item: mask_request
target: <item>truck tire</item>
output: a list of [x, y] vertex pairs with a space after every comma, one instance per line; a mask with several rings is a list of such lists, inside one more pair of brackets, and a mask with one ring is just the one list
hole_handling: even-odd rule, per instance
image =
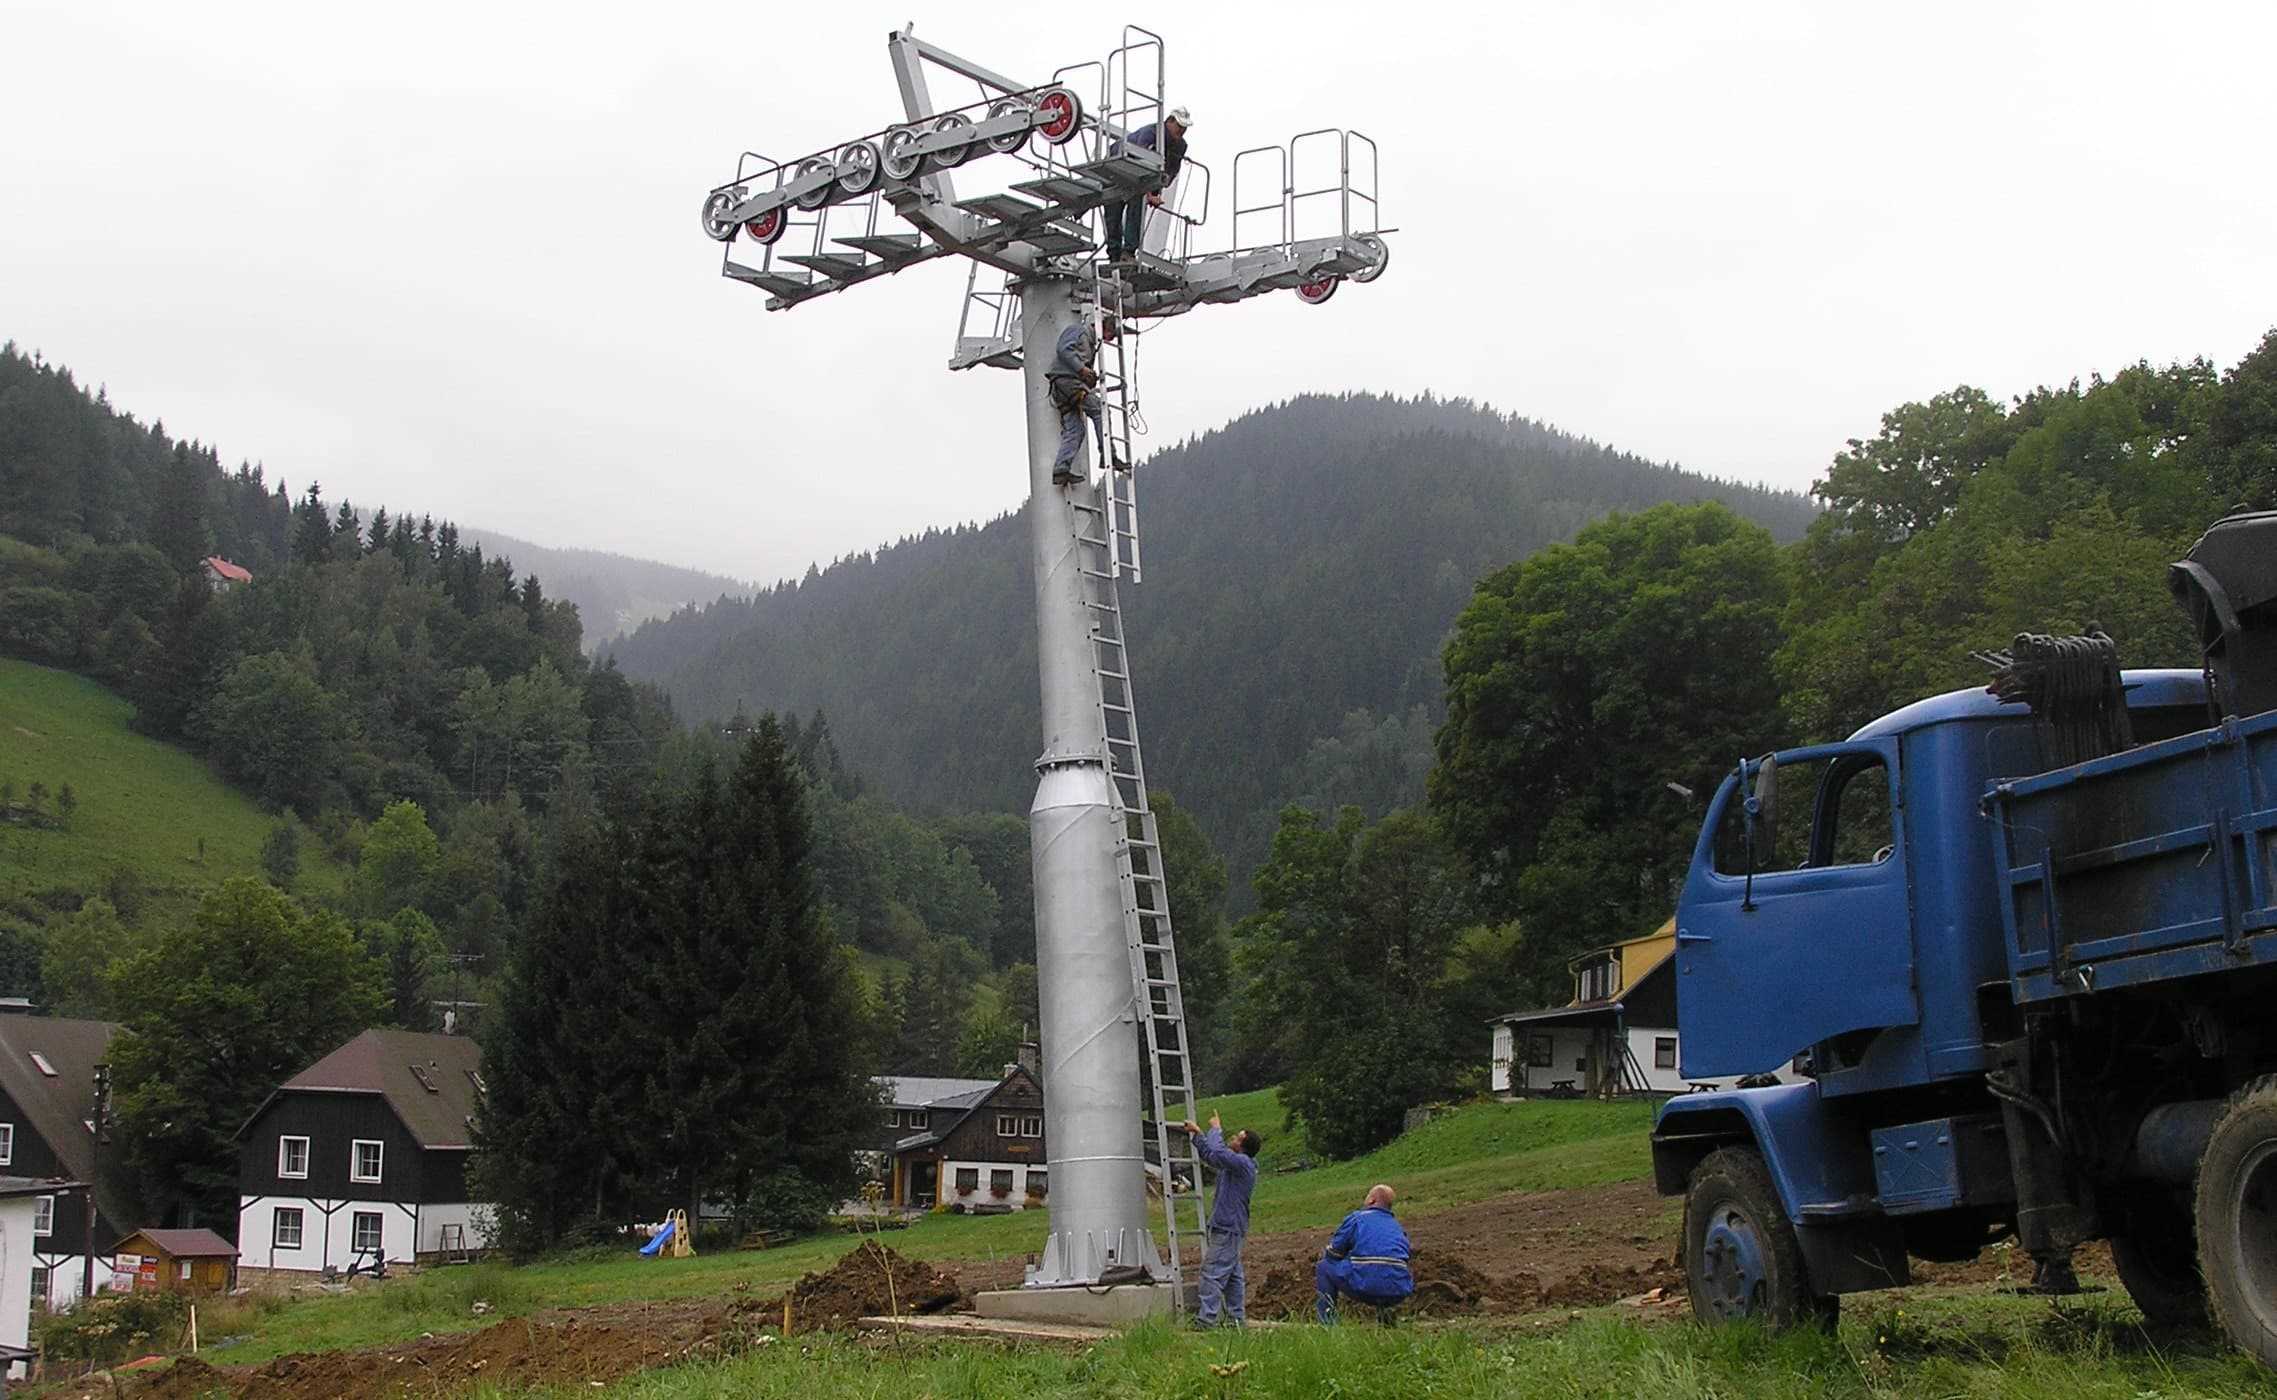
[[2160, 1192], [2130, 1210], [2123, 1232], [2114, 1235], [2110, 1242], [2119, 1279], [2149, 1324], [2161, 1327], [2204, 1326], [2208, 1320], [2206, 1287], [2200, 1271], [2195, 1234], [2187, 1212]]
[[2212, 1133], [2198, 1169], [2195, 1204], [2199, 1260], [2214, 1318], [2233, 1344], [2273, 1369], [2277, 1369], [2277, 1075], [2253, 1080], [2234, 1095]]
[[1684, 1253], [1687, 1287], [1696, 1319], [1714, 1325], [1749, 1317], [1781, 1328], [1807, 1324], [1831, 1329], [1838, 1315], [1839, 1298], [1812, 1290], [1796, 1233], [1785, 1213], [1764, 1160], [1755, 1148], [1735, 1146], [1713, 1152], [1693, 1170], [1686, 1198]]

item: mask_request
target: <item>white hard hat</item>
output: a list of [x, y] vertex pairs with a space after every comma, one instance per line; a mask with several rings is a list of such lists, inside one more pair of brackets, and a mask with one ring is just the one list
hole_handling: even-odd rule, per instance
[[1183, 105], [1171, 110], [1168, 114], [1168, 119], [1176, 122], [1183, 127], [1189, 128], [1194, 124], [1189, 109]]

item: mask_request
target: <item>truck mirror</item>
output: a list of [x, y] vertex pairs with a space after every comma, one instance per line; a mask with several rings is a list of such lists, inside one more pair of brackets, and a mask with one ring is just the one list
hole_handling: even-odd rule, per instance
[[1768, 863], [1776, 849], [1776, 786], [1778, 763], [1775, 755], [1768, 755], [1756, 765], [1754, 781], [1746, 803], [1749, 832], [1749, 870]]

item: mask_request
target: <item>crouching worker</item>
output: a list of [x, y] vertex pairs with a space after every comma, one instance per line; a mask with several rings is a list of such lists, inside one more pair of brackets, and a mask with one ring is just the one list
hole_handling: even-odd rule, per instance
[[1391, 1209], [1396, 1194], [1388, 1184], [1372, 1186], [1362, 1207], [1348, 1215], [1338, 1228], [1316, 1269], [1316, 1316], [1323, 1325], [1336, 1325], [1338, 1296], [1349, 1296], [1382, 1312], [1407, 1299], [1415, 1291], [1410, 1269], [1410, 1243]]

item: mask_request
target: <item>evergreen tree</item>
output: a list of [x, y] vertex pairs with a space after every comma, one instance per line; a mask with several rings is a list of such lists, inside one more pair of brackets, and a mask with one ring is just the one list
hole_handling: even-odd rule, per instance
[[375, 510], [369, 529], [369, 542], [364, 551], [370, 555], [385, 552], [392, 548], [392, 528], [390, 518], [383, 505]]
[[293, 558], [301, 564], [318, 565], [327, 562], [333, 557], [332, 525], [324, 510], [319, 483], [312, 481], [304, 498], [295, 510], [296, 521], [293, 539]]
[[192, 454], [187, 444], [178, 444], [160, 481], [152, 516], [149, 538], [178, 574], [195, 575], [212, 549], [205, 502], [205, 464]]

